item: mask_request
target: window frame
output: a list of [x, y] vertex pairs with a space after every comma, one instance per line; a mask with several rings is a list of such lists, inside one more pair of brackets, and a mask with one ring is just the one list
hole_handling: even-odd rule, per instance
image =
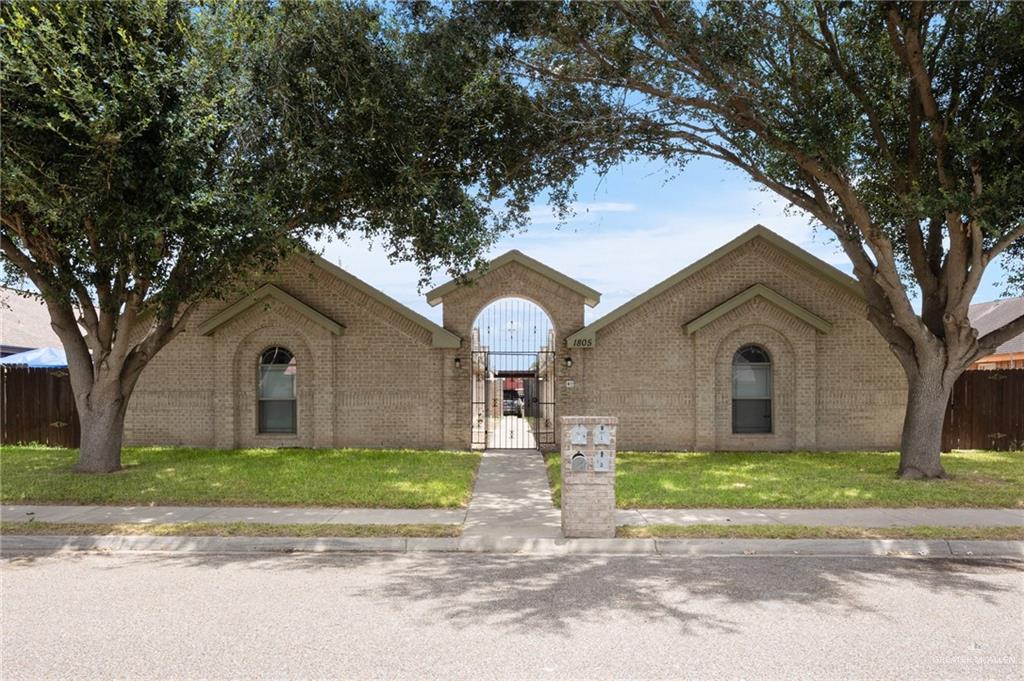
[[[730, 364], [731, 410], [731, 432], [735, 435], [769, 435], [774, 434], [774, 369], [771, 354], [763, 346], [753, 343], [747, 343], [738, 348], [733, 354]], [[764, 369], [767, 377], [766, 384], [765, 396], [738, 396], [736, 388], [736, 370], [738, 366]], [[767, 430], [758, 429], [737, 428], [737, 403], [741, 401], [767, 403]], [[762, 362], [752, 362], [744, 358], [742, 363], [737, 363], [737, 358], [742, 356], [743, 351], [753, 349], [761, 353], [767, 360]]]
[[[294, 353], [287, 347], [283, 345], [270, 345], [259, 353], [256, 370], [256, 382], [257, 386], [256, 395], [256, 430], [258, 435], [264, 436], [286, 436], [298, 434], [298, 412], [297, 407], [298, 383], [297, 360]], [[294, 369], [291, 385], [291, 397], [287, 398], [275, 397], [263, 397], [263, 390], [264, 369], [271, 367], [276, 371], [286, 372], [290, 366]], [[287, 429], [267, 429], [265, 425], [263, 403], [290, 403], [291, 409], [291, 427]], [[282, 363], [265, 363], [266, 354], [272, 351], [282, 351], [288, 355], [290, 361]]]

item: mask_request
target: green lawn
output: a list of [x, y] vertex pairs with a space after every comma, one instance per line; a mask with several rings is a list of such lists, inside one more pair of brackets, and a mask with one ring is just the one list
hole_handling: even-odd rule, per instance
[[468, 503], [480, 456], [473, 452], [344, 449], [336, 450], [260, 449], [227, 451], [163, 447], [125, 449], [122, 456], [124, 470], [108, 475], [81, 475], [71, 471], [77, 451], [57, 448], [4, 446], [0, 452], [0, 499], [4, 503], [55, 503], [137, 505], [283, 505], [403, 508], [440, 508], [463, 507]]
[[[899, 455], [895, 453], [859, 452], [730, 453], [650, 453], [628, 452], [618, 453], [616, 477], [617, 506], [621, 508], [690, 508], [829, 507], [833, 508], [876, 507], [1024, 507], [1024, 452], [959, 451], [943, 455], [943, 464], [950, 478], [936, 481], [905, 481], [894, 478]], [[559, 455], [546, 458], [555, 504], [560, 504], [560, 481]]]

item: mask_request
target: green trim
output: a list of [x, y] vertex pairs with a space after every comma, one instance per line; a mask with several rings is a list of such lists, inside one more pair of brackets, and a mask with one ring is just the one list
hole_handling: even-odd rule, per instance
[[309, 256], [310, 262], [402, 316], [422, 327], [431, 333], [432, 347], [441, 348], [459, 348], [462, 342], [460, 337], [426, 318], [341, 268], [318, 255]]
[[244, 312], [262, 300], [269, 297], [288, 306], [335, 335], [341, 335], [345, 326], [331, 319], [272, 284], [265, 284], [254, 292], [245, 296], [209, 319], [198, 327], [199, 334], [206, 336], [211, 335], [221, 326]]
[[759, 296], [770, 302], [824, 334], [831, 332], [832, 324], [782, 295], [762, 284], [756, 284], [720, 304], [684, 325], [687, 334], [691, 335], [754, 298]]
[[736, 238], [598, 319], [566, 339], [569, 348], [586, 348], [596, 346], [596, 334], [601, 329], [629, 313], [673, 287], [692, 275], [711, 265], [742, 246], [756, 238], [761, 238], [808, 267], [823, 278], [837, 285], [858, 298], [863, 298], [863, 294], [857, 281], [840, 270], [812, 255], [806, 251], [761, 225], [756, 225]]
[[460, 286], [477, 279], [489, 271], [497, 269], [511, 262], [517, 263], [581, 295], [584, 299], [585, 304], [590, 307], [596, 306], [600, 301], [600, 293], [576, 280], [518, 251], [513, 249], [494, 259], [484, 268], [477, 269], [469, 273], [465, 277], [453, 279], [430, 291], [426, 295], [428, 305], [435, 306], [443, 301], [444, 297], [455, 290]]

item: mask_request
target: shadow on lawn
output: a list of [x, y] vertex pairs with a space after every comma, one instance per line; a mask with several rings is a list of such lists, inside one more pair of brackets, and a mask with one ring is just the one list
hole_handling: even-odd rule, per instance
[[[490, 623], [513, 631], [539, 631], [564, 636], [573, 621], [594, 621], [627, 612], [654, 622], [676, 623], [683, 635], [740, 631], [745, 623], [726, 619], [717, 613], [726, 606], [789, 604], [845, 612], [876, 612], [863, 602], [857, 590], [880, 583], [927, 590], [944, 595], [968, 595], [984, 603], [994, 603], [996, 595], [1012, 589], [992, 583], [987, 577], [1006, 571], [1024, 572], [1019, 562], [950, 559], [767, 557], [703, 558], [699, 559], [645, 556], [536, 556], [449, 554], [298, 554], [284, 555], [122, 554], [104, 556], [108, 570], [141, 565], [156, 567], [173, 566], [215, 570], [228, 568], [313, 573], [318, 580], [359, 568], [371, 568], [381, 578], [359, 588], [356, 594], [399, 612], [410, 612], [412, 604], [436, 603], [425, 618], [445, 620], [460, 628]], [[79, 560], [96, 554], [24, 557], [6, 561], [6, 569], [30, 569], [37, 563], [50, 560]]]

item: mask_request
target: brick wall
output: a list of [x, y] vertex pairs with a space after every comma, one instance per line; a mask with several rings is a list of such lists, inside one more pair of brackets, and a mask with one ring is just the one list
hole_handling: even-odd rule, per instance
[[[333, 334], [287, 306], [267, 298], [218, 328], [211, 336], [200, 336], [198, 326], [234, 301], [204, 304], [193, 316], [184, 332], [159, 353], [140, 379], [127, 416], [126, 441], [131, 444], [176, 444], [222, 448], [272, 446], [327, 447], [331, 446], [436, 448], [444, 445], [441, 364], [444, 351], [431, 346], [430, 332], [305, 259], [298, 256], [287, 261], [269, 282], [345, 327], [342, 335]], [[256, 433], [257, 375], [260, 352], [273, 345], [286, 346], [296, 357], [298, 432], [294, 435], [263, 435]]]
[[[600, 330], [593, 349], [573, 350], [574, 365], [568, 374], [578, 386], [559, 406], [561, 413], [610, 413], [620, 417], [620, 449], [665, 450], [692, 449], [889, 449], [898, 445], [905, 401], [903, 371], [865, 315], [862, 300], [761, 239], [754, 239]], [[769, 435], [733, 435], [731, 431], [731, 355], [747, 342], [762, 345], [774, 358], [774, 432]], [[764, 299], [756, 298], [689, 336], [683, 325], [759, 282], [833, 324], [825, 335]], [[587, 389], [597, 383], [603, 390]]]
[[[451, 447], [467, 447], [471, 440], [472, 419], [471, 406], [472, 384], [471, 357], [471, 333], [473, 324], [479, 314], [487, 305], [502, 298], [517, 297], [532, 301], [548, 314], [555, 332], [555, 348], [554, 369], [558, 388], [555, 395], [556, 413], [562, 413], [560, 403], [566, 399], [564, 358], [567, 354], [565, 343], [566, 337], [583, 326], [584, 302], [582, 295], [516, 262], [511, 262], [487, 272], [469, 284], [446, 295], [443, 300], [443, 326], [465, 340], [461, 349], [445, 351], [446, 392], [444, 396], [446, 444]], [[459, 356], [461, 368], [454, 368], [454, 358]]]
[[[292, 258], [270, 279], [273, 284], [346, 328], [337, 336], [285, 304], [267, 298], [204, 337], [196, 329], [233, 301], [205, 303], [194, 313], [185, 332], [163, 349], [143, 374], [129, 408], [125, 440], [132, 444], [175, 444], [224, 448], [258, 446], [470, 447], [472, 419], [471, 326], [483, 307], [503, 297], [520, 297], [537, 303], [551, 318], [555, 333], [555, 414], [609, 414], [619, 417], [619, 449], [888, 449], [898, 445], [905, 398], [904, 374], [878, 334], [864, 318], [863, 300], [762, 239], [750, 241], [600, 330], [593, 349], [566, 349], [565, 338], [583, 327], [584, 300], [581, 294], [513, 260], [444, 296], [444, 327], [464, 339], [460, 349], [432, 348], [430, 331], [303, 257]], [[734, 435], [731, 426], [731, 361], [736, 349], [749, 342], [763, 346], [773, 359], [773, 433], [762, 435]], [[259, 354], [270, 345], [287, 346], [297, 357], [298, 434], [290, 436], [256, 434], [256, 379]], [[683, 325], [759, 282], [833, 324], [825, 334], [762, 298], [752, 299], [689, 336]]]

